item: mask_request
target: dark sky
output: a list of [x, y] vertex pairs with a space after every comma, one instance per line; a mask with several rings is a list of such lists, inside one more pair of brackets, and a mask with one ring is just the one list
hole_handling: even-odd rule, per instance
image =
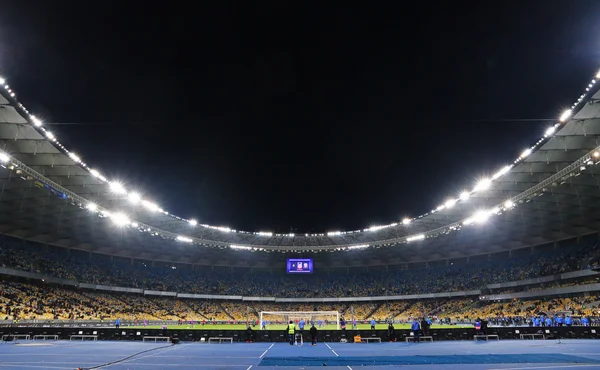
[[203, 2], [148, 2], [80, 2], [28, 0], [2, 3], [0, 15], [0, 69], [29, 109], [49, 122], [68, 123], [50, 127], [61, 141], [111, 178], [125, 181], [128, 187], [142, 189], [168, 211], [206, 223], [253, 231], [266, 230], [278, 232], [348, 230], [386, 223], [427, 212], [464, 188], [471, 188], [478, 177], [494, 172], [538, 139], [552, 122], [538, 120], [556, 117], [577, 98], [600, 65], [600, 1], [518, 1], [461, 3], [393, 2], [396, 6], [383, 6], [384, 2], [363, 2], [366, 7], [350, 7], [351, 3], [267, 1], [256, 7], [252, 2], [215, 1], [215, 7], [202, 7]]

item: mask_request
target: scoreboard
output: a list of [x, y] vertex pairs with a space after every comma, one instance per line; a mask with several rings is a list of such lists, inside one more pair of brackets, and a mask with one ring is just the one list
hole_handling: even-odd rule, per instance
[[287, 259], [287, 273], [292, 274], [307, 274], [313, 273], [313, 258], [297, 258], [295, 259]]

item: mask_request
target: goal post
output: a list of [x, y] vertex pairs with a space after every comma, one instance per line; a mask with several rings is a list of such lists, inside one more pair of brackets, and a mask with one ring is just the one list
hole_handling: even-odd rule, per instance
[[279, 329], [284, 330], [290, 321], [294, 321], [294, 323], [303, 319], [305, 322], [305, 330], [308, 330], [312, 324], [323, 329], [330, 328], [338, 330], [340, 329], [340, 315], [339, 311], [260, 311], [259, 316], [259, 324], [261, 330], [275, 330]]

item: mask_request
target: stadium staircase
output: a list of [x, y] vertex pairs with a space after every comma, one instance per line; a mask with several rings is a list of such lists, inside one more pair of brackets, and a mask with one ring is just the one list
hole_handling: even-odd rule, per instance
[[443, 302], [443, 303], [436, 307], [430, 310], [428, 311], [430, 312], [425, 312], [425, 315], [428, 316], [435, 316], [439, 314], [444, 308], [448, 303], [449, 302]]
[[360, 318], [360, 320], [364, 320], [373, 317], [373, 315], [384, 305], [383, 301], [382, 303], [377, 304], [377, 306], [368, 313], [365, 318]]
[[208, 321], [211, 320], [205, 314], [201, 312], [193, 306], [189, 305], [187, 300], [183, 299], [184, 300], [180, 300], [195, 313], [199, 315]]
[[401, 309], [395, 313], [392, 317], [392, 319], [394, 319], [399, 316], [405, 312], [409, 311], [414, 305], [416, 302], [417, 301], [413, 301], [407, 306], [402, 309]]
[[223, 306], [219, 303], [218, 306], [221, 311], [222, 312], [226, 314], [231, 320], [237, 320], [226, 310], [225, 310]]
[[256, 308], [255, 309], [254, 305], [250, 305], [251, 310], [252, 314], [257, 318], [255, 319], [259, 319], [260, 317], [260, 315]]

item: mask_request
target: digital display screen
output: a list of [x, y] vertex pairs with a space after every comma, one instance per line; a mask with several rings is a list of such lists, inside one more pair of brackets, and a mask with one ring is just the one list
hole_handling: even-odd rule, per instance
[[296, 259], [287, 259], [287, 273], [294, 274], [307, 274], [313, 273], [313, 258], [298, 258]]

